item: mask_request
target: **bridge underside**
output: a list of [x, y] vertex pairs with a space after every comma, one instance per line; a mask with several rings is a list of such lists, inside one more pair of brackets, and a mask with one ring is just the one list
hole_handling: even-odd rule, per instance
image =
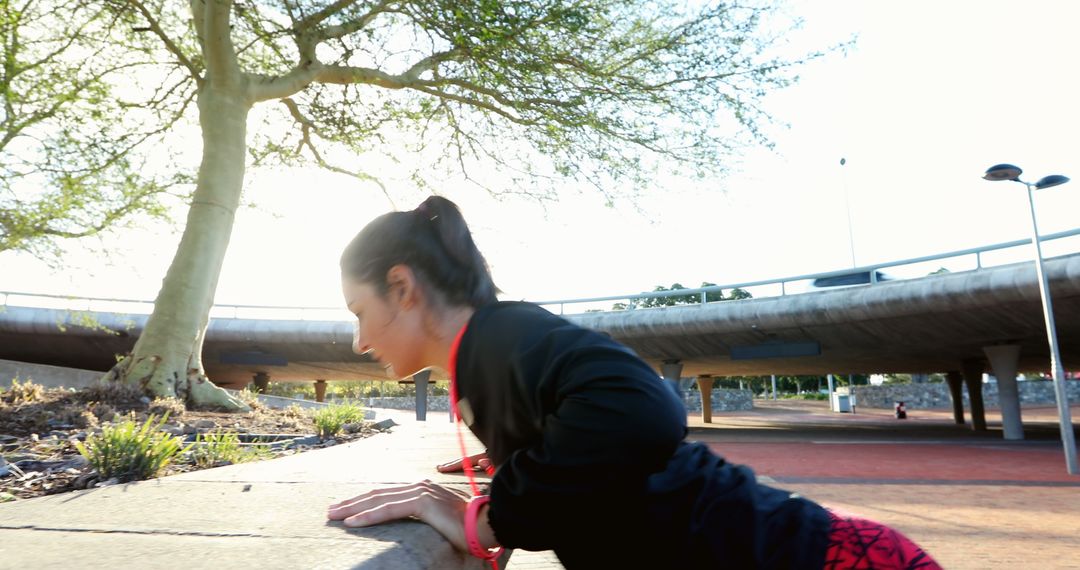
[[[654, 365], [676, 360], [683, 364], [683, 375], [713, 375], [718, 376], [788, 374], [945, 372], [960, 369], [965, 360], [986, 360], [983, 347], [1000, 344], [1020, 345], [1020, 371], [1049, 371], [1050, 351], [1033, 264], [1019, 264], [990, 269], [784, 297], [611, 313], [591, 313], [569, 317], [579, 324], [607, 332]], [[1080, 255], [1047, 261], [1062, 360], [1067, 369], [1080, 369]], [[821, 354], [791, 358], [771, 357], [734, 359], [732, 353], [779, 353], [786, 347], [805, 347], [817, 344]]]
[[[999, 344], [1020, 345], [1020, 371], [1047, 371], [1050, 357], [1034, 265], [1029, 263], [781, 297], [711, 303], [704, 305], [573, 315], [567, 318], [584, 326], [607, 332], [659, 368], [664, 361], [680, 361], [683, 375], [737, 375], [917, 372], [946, 372], [962, 369], [965, 361], [985, 361], [984, 347]], [[351, 353], [351, 322], [214, 319], [207, 330], [203, 363], [214, 382], [242, 388], [261, 372], [273, 381], [389, 380], [382, 365]], [[130, 352], [147, 316], [94, 313], [100, 324], [119, 332], [113, 334], [77, 326], [78, 318], [64, 311], [9, 306], [0, 311], [0, 359], [4, 359], [106, 371], [116, 362], [116, 356]], [[1080, 369], [1080, 254], [1046, 261], [1065, 368]], [[760, 358], [773, 350], [809, 346], [820, 347], [820, 354], [788, 358]], [[748, 359], [731, 358], [741, 352], [760, 357]]]

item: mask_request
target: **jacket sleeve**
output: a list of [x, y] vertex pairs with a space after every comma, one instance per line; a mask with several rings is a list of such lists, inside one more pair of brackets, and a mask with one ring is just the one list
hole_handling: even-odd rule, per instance
[[642, 517], [648, 475], [662, 470], [686, 434], [686, 413], [683, 405], [650, 367], [626, 349], [614, 343], [581, 342], [580, 338], [565, 340], [556, 337], [516, 356], [514, 366], [522, 368], [516, 378], [536, 377], [535, 385], [523, 387], [533, 415], [540, 423], [540, 442], [512, 452], [500, 466], [492, 480], [489, 520], [500, 543], [507, 547], [540, 550], [577, 542], [596, 535], [596, 520], [602, 516], [605, 525], [634, 527]]

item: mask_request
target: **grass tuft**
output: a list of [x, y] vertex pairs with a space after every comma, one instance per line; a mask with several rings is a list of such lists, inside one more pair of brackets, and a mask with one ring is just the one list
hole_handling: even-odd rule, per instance
[[24, 382], [20, 383], [19, 379], [17, 376], [12, 379], [12, 386], [4, 392], [2, 397], [3, 401], [15, 405], [31, 403], [41, 400], [44, 396], [44, 387], [33, 383], [32, 379], [27, 378]]
[[237, 434], [223, 431], [200, 433], [190, 451], [190, 457], [193, 464], [200, 468], [209, 468], [218, 466], [266, 459], [272, 456], [268, 447], [263, 445], [253, 446], [243, 446]]
[[365, 418], [362, 406], [354, 404], [336, 404], [319, 409], [314, 413], [313, 418], [319, 437], [325, 439], [332, 437], [339, 433], [346, 424], [362, 422]]
[[103, 480], [115, 478], [121, 482], [149, 479], [158, 476], [175, 457], [188, 449], [183, 446], [182, 440], [158, 429], [166, 421], [167, 415], [156, 421], [156, 416], [151, 416], [140, 426], [130, 419], [116, 424], [103, 426], [100, 435], [90, 435], [85, 443], [75, 442], [78, 452], [85, 457]]

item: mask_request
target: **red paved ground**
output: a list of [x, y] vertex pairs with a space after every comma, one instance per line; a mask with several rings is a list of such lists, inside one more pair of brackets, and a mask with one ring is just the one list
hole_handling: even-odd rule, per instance
[[730, 461], [752, 466], [757, 473], [778, 479], [795, 478], [823, 478], [926, 481], [1069, 482], [1080, 484], [1078, 478], [1065, 473], [1064, 453], [1060, 447], [1025, 448], [1002, 446], [980, 446], [957, 444], [884, 444], [864, 443], [832, 444], [812, 443], [709, 443], [710, 448]]
[[691, 439], [702, 441], [730, 461], [751, 466], [758, 474], [778, 479], [865, 479], [877, 481], [900, 480], [911, 482], [1030, 483], [1035, 482], [1080, 484], [1080, 477], [1066, 474], [1064, 452], [1056, 424], [1056, 408], [1024, 409], [1027, 440], [1006, 442], [1001, 436], [999, 414], [991, 409], [986, 416], [992, 430], [984, 433], [973, 433], [968, 426], [955, 425], [950, 411], [913, 411], [908, 420], [897, 420], [889, 410], [861, 410], [856, 414], [837, 414], [828, 411], [824, 402], [776, 402], [758, 402], [754, 412], [717, 414], [713, 424], [703, 424], [699, 416], [691, 416]]
[[[703, 424], [699, 417], [690, 417], [691, 439], [704, 441], [731, 461], [748, 464], [760, 474], [775, 479], [773, 485], [798, 493], [827, 506], [843, 509], [892, 526], [912, 538], [949, 570], [1080, 570], [1080, 476], [1067, 476], [1055, 408], [1023, 409], [1026, 439], [1017, 443], [1002, 440], [999, 413], [988, 409], [989, 432], [975, 433], [967, 426], [954, 424], [950, 410], [912, 410], [908, 420], [896, 420], [889, 410], [860, 409], [855, 415], [830, 413], [823, 402], [758, 402], [753, 412], [717, 414], [713, 424]], [[1080, 407], [1072, 408], [1074, 422], [1080, 421]]]

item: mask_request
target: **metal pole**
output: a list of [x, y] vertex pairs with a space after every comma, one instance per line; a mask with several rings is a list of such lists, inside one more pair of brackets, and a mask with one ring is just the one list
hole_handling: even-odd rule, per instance
[[1078, 465], [1077, 453], [1063, 368], [1059, 350], [1048, 281], [1044, 271], [1042, 255], [1031, 184], [1024, 183], [1027, 188], [1032, 225], [1036, 267], [1049, 344], [1051, 351], [1051, 365], [1062, 440], [1065, 454], [1068, 473], [1072, 475], [1080, 474], [1080, 465]]
[[774, 373], [771, 376], [772, 398], [774, 401], [777, 400], [777, 390], [776, 377]]
[[833, 406], [834, 382], [834, 378], [832, 374], [827, 374], [828, 388], [828, 393], [829, 407], [830, 411], [836, 411]]
[[848, 225], [849, 245], [852, 263], [852, 267], [857, 267], [853, 239], [853, 233], [851, 213], [848, 192], [848, 187], [846, 169], [843, 168], [846, 163], [846, 159], [842, 158], [840, 163], [843, 174], [843, 188]]

